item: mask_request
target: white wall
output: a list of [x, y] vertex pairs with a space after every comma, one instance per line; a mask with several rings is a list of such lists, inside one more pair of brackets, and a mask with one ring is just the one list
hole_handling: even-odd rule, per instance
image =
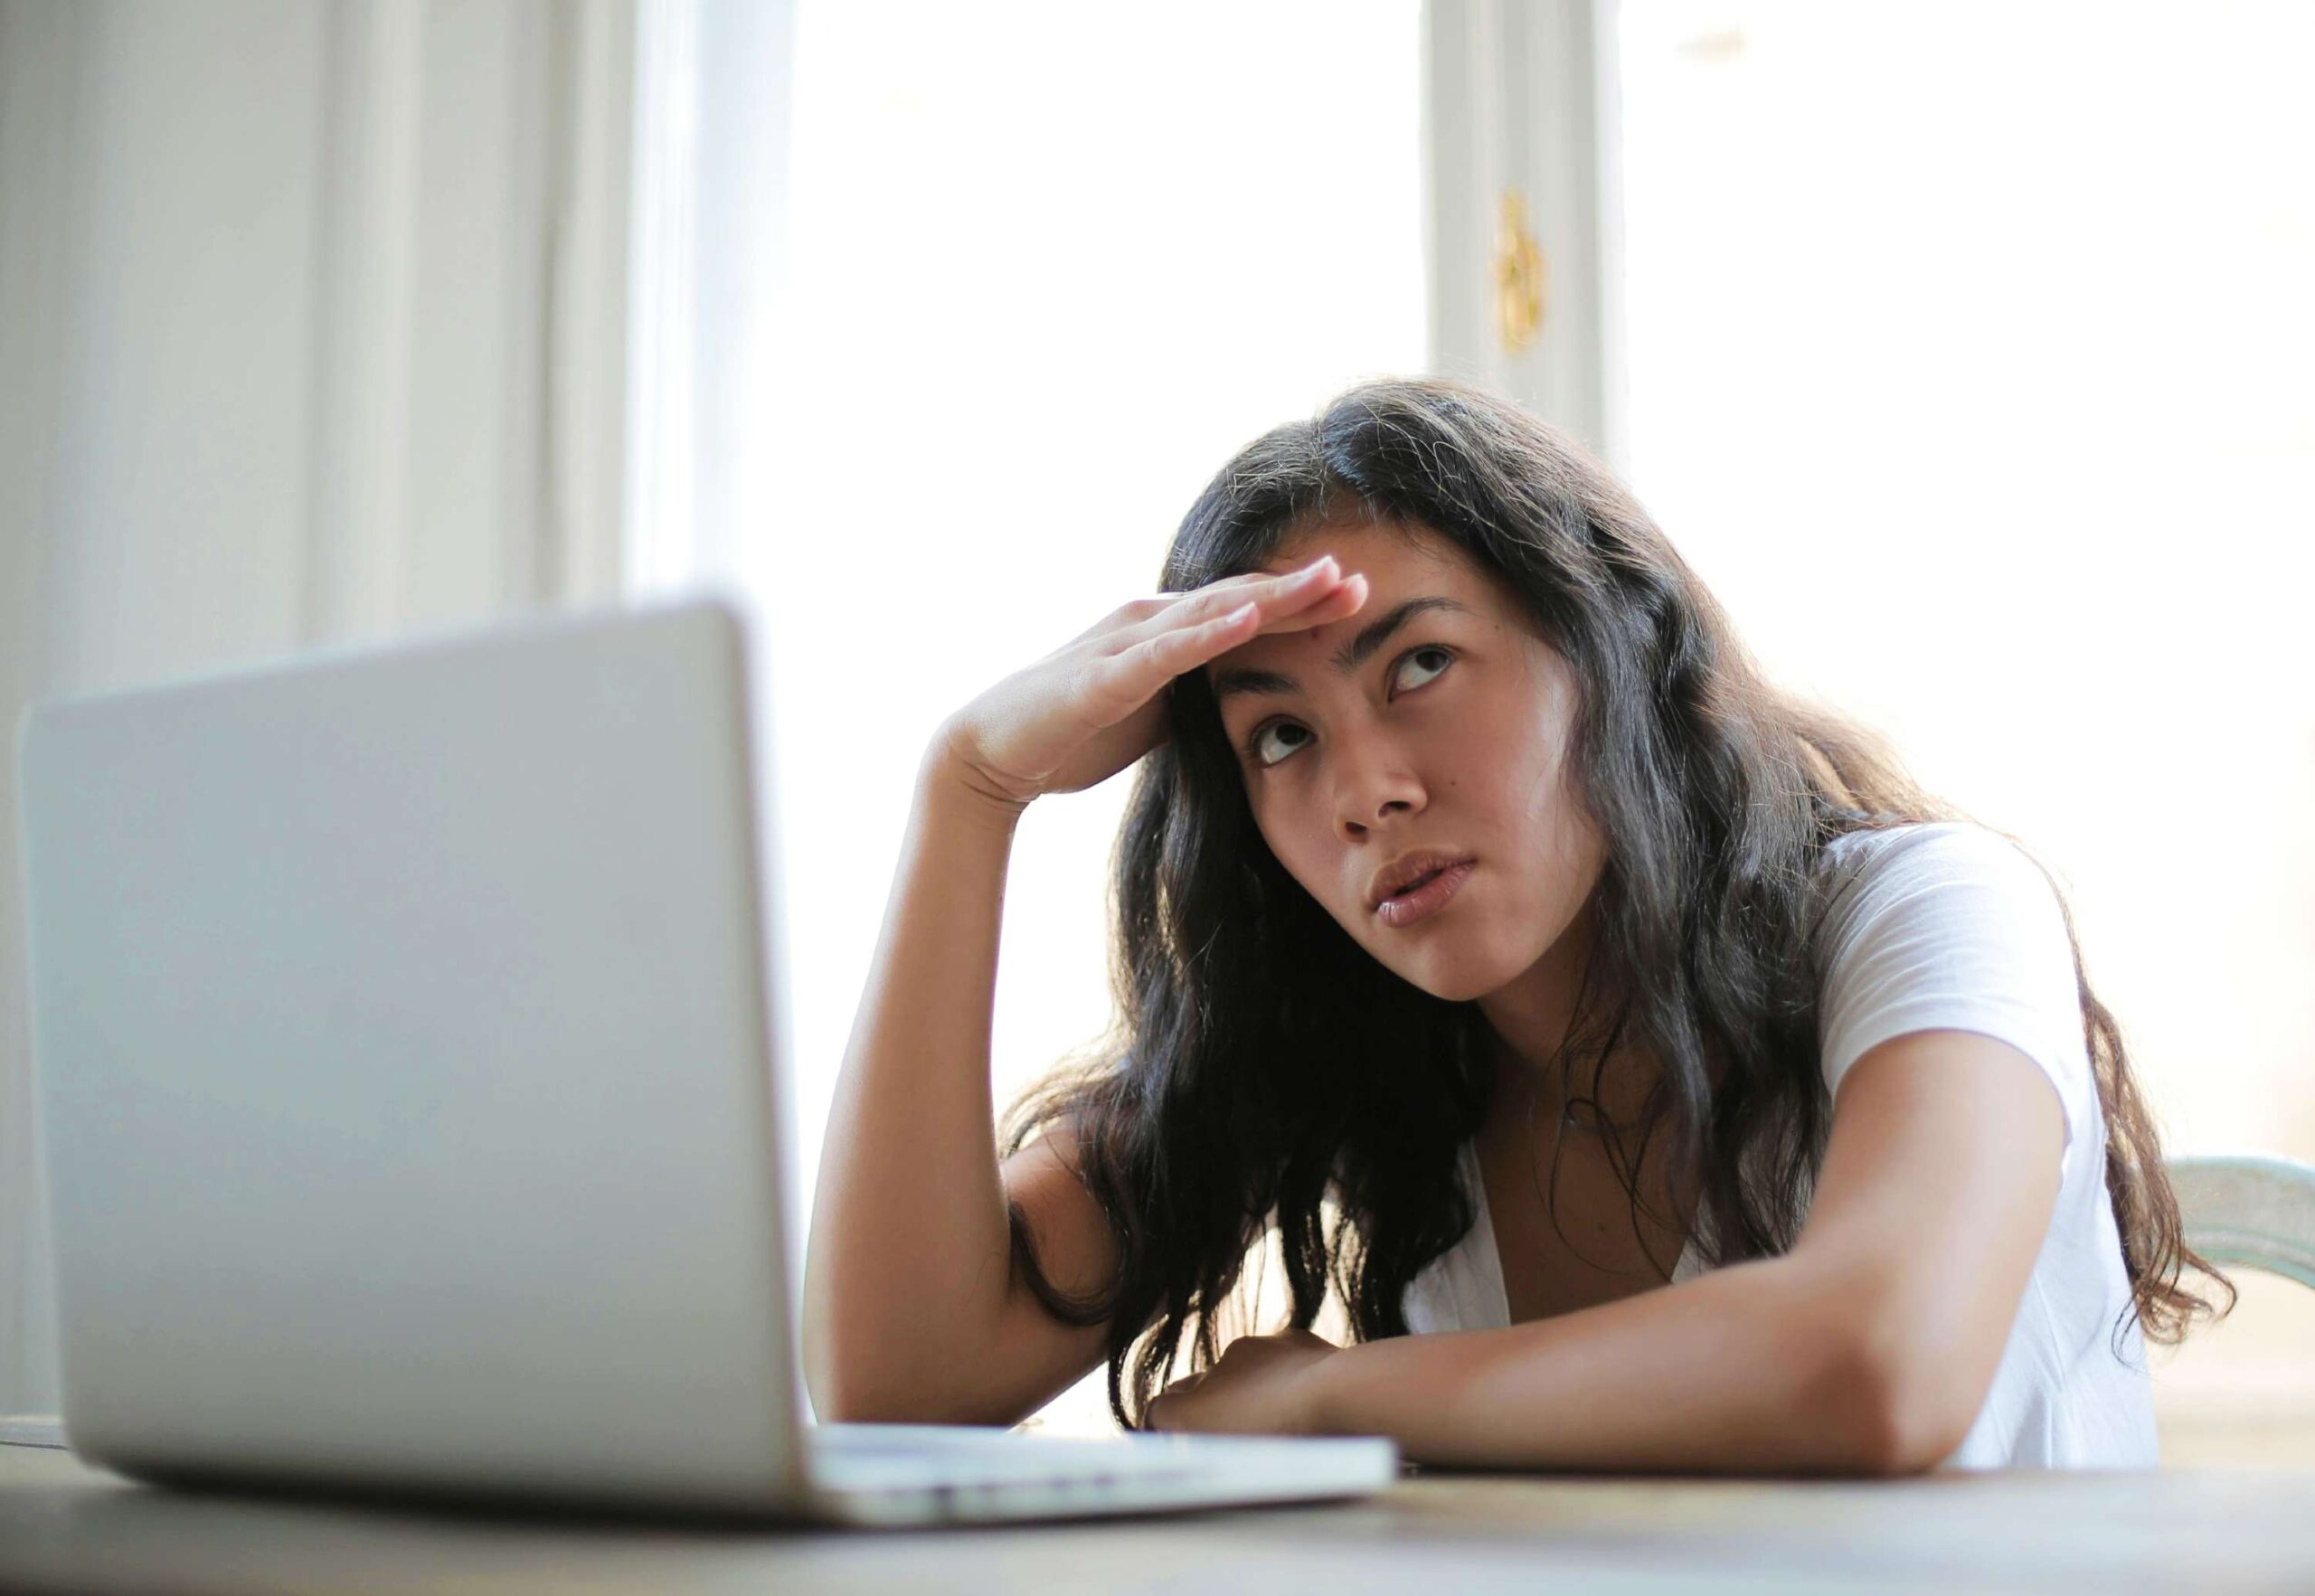
[[628, 27], [620, 4], [310, 5], [278, 0], [181, 6], [0, 0], [0, 789], [11, 796], [0, 842], [0, 1413], [55, 1410], [51, 1279], [33, 1168], [14, 799], [14, 726], [26, 700], [614, 590], [616, 584], [625, 241], [624, 141]]
[[[783, 307], [757, 441], [779, 493], [723, 552], [768, 615], [795, 996], [792, 1190], [804, 1219], [831, 1096], [884, 910], [920, 755], [940, 719], [1128, 598], [1152, 590], [1175, 525], [1235, 449], [1362, 376], [1421, 370], [1425, 361], [1416, 0], [1189, 0], [1158, 10], [1037, 0], [979, 8], [899, 0], [802, 0], [796, 9], [796, 92]], [[1129, 783], [1124, 778], [1034, 806], [1013, 853], [992, 1024], [992, 1084], [999, 1103], [1108, 1021], [1106, 866]], [[1099, 1393], [1087, 1384], [1047, 1410], [1049, 1428], [1106, 1429]]]
[[[1961, 0], [1929, 6], [1718, 0], [1711, 5], [1623, 7], [1630, 449], [1632, 483], [1773, 671], [1887, 730], [1932, 788], [2028, 843], [2068, 881], [2090, 974], [2120, 1022], [2169, 1150], [2315, 1154], [2315, 679], [2302, 645], [2315, 552], [2315, 102], [2306, 91], [2315, 12], [2295, 5], [2076, 10]], [[2243, 1312], [2154, 1365], [2165, 1459], [2243, 1460], [2254, 1434], [2315, 1436], [2315, 1296], [2248, 1273]]]

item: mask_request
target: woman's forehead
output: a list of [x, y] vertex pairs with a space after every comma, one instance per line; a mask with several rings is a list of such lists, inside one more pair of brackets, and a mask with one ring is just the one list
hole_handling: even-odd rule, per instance
[[1511, 607], [1495, 587], [1454, 544], [1433, 534], [1418, 542], [1362, 525], [1349, 528], [1317, 528], [1284, 544], [1258, 570], [1282, 573], [1301, 568], [1324, 554], [1335, 554], [1344, 575], [1357, 574], [1366, 579], [1367, 595], [1358, 610], [1317, 627], [1258, 635], [1206, 664], [1204, 672], [1209, 681], [1254, 669], [1266, 677], [1277, 669], [1302, 670], [1297, 661], [1310, 656], [1362, 656], [1382, 642], [1351, 642], [1367, 630], [1388, 635], [1417, 615], [1457, 615], [1486, 624], [1517, 620]]
[[1430, 530], [1399, 523], [1380, 523], [1363, 519], [1323, 522], [1299, 528], [1288, 534], [1258, 569], [1278, 574], [1295, 571], [1327, 554], [1334, 554], [1343, 572], [1366, 573], [1372, 590], [1402, 581], [1457, 581], [1459, 591], [1481, 586], [1480, 575], [1451, 541]]

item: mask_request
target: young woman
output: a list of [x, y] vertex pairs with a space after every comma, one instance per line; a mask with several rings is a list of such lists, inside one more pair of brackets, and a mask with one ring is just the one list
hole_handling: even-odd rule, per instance
[[[804, 1362], [821, 1417], [1013, 1423], [1107, 1359], [1111, 1409], [1129, 1427], [1391, 1434], [1415, 1461], [1522, 1468], [1898, 1473], [1950, 1466], [2154, 1464], [2144, 1340], [2174, 1341], [2212, 1305], [2179, 1286], [2187, 1250], [2151, 1120], [2049, 878], [2006, 839], [1942, 814], [1857, 730], [1771, 690], [1705, 590], [1636, 502], [1571, 440], [1514, 405], [1443, 381], [1370, 383], [1259, 439], [1222, 469], [1177, 532], [1159, 586], [959, 710], [925, 756], [903, 856], [825, 1142], [805, 1284]], [[987, 1056], [1003, 884], [1015, 824], [1036, 797], [1088, 787], [1141, 761], [1114, 863], [1118, 1026], [1107, 1045], [1023, 1098], [996, 1146]], [[1272, 1226], [1283, 1251], [1291, 1326], [1216, 1346], [1215, 1316]], [[1330, 1289], [1346, 1312], [1350, 1346], [1311, 1331]]]

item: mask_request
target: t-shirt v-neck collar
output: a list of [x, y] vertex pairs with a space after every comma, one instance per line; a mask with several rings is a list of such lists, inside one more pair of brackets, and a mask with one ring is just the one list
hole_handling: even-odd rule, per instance
[[[1511, 1323], [1507, 1300], [1507, 1290], [1475, 1142], [1466, 1140], [1461, 1152], [1461, 1173], [1474, 1203], [1475, 1221], [1471, 1232], [1461, 1244], [1472, 1250], [1476, 1271], [1484, 1288], [1482, 1307], [1491, 1318], [1488, 1326], [1469, 1327], [1507, 1327]], [[1707, 1272], [1692, 1235], [1676, 1263], [1670, 1282], [1677, 1284]]]

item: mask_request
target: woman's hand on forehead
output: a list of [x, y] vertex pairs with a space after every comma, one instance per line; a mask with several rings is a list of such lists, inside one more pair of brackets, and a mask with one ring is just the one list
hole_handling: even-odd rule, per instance
[[1165, 695], [1171, 684], [1265, 631], [1310, 628], [1356, 611], [1366, 600], [1364, 576], [1345, 577], [1332, 557], [1322, 557], [1290, 572], [1243, 573], [1183, 593], [1130, 600], [1050, 654], [991, 687], [946, 722], [939, 741], [943, 760], [972, 792], [1013, 816], [1044, 793], [1074, 791], [1105, 779], [1139, 758], [1165, 737]]

